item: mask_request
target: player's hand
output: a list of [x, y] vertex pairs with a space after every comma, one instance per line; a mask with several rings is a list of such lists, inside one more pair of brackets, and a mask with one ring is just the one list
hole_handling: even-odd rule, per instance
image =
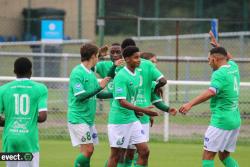
[[125, 60], [123, 59], [119, 59], [115, 61], [115, 66], [124, 66], [125, 64]]
[[168, 112], [170, 115], [175, 116], [177, 113], [177, 109], [173, 108], [170, 108]]
[[179, 110], [180, 113], [184, 115], [189, 111], [192, 107], [190, 103], [185, 103], [187, 104], [182, 105]]
[[158, 113], [147, 108], [144, 108], [142, 111], [143, 113], [149, 116], [158, 116], [159, 114]]
[[154, 118], [152, 117], [150, 117], [150, 127], [152, 127], [154, 123]]
[[210, 44], [214, 47], [219, 47], [220, 46], [215, 37], [212, 31], [210, 29], [209, 33], [210, 37]]
[[105, 88], [109, 81], [110, 81], [111, 77], [105, 77], [105, 78], [101, 80], [99, 84], [101, 88]]
[[108, 45], [105, 45], [99, 48], [99, 57], [104, 57], [108, 55], [108, 49], [109, 49]]

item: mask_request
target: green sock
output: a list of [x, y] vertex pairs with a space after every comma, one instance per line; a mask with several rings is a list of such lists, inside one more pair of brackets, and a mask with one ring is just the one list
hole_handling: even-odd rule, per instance
[[132, 160], [128, 158], [126, 158], [124, 164], [125, 162], [125, 167], [132, 167]]
[[137, 150], [134, 154], [134, 156], [133, 163], [134, 161], [134, 165], [135, 167], [138, 159], [138, 154]]
[[231, 157], [229, 156], [222, 161], [225, 167], [239, 167], [239, 166], [236, 160], [235, 160]]
[[108, 165], [108, 160], [106, 160], [104, 167], [107, 167]]
[[90, 158], [86, 157], [82, 154], [79, 154], [75, 160], [74, 165], [74, 167], [90, 167]]
[[202, 167], [214, 167], [214, 160], [202, 160]]

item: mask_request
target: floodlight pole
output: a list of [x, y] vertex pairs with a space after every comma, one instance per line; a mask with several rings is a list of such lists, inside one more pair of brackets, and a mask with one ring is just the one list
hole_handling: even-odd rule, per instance
[[104, 42], [104, 30], [105, 22], [104, 18], [105, 12], [105, 4], [104, 0], [99, 0], [99, 4], [98, 13], [99, 19], [97, 21], [98, 28], [99, 40], [99, 46], [102, 46]]
[[[180, 21], [176, 21], [176, 75], [175, 80], [179, 80], [179, 74], [178, 76], [179, 72], [179, 37], [180, 25]], [[178, 99], [178, 87], [176, 84], [176, 102]]]
[[78, 39], [81, 39], [82, 37], [82, 0], [78, 0]]

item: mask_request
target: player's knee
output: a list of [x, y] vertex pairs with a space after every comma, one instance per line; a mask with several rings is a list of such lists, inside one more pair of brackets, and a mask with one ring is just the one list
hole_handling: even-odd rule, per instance
[[85, 151], [85, 153], [87, 157], [91, 157], [94, 151], [94, 147], [87, 147]]
[[140, 155], [143, 159], [147, 159], [149, 156], [150, 152], [148, 148], [149, 147], [146, 147], [142, 149], [143, 150], [138, 151], [139, 157]]
[[224, 151], [226, 152], [219, 152], [219, 153], [218, 156], [219, 154], [219, 159], [222, 161], [227, 158], [230, 154], [231, 153]]

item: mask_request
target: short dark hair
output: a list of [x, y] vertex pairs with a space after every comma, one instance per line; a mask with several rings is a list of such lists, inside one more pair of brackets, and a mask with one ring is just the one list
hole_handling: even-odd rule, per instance
[[121, 45], [121, 48], [124, 49], [129, 46], [136, 46], [136, 44], [134, 40], [130, 38], [125, 38], [127, 39], [124, 39]]
[[18, 76], [24, 76], [31, 75], [32, 68], [32, 64], [30, 60], [28, 58], [24, 57], [19, 57], [21, 58], [16, 59], [14, 63], [14, 73]]
[[123, 51], [123, 56], [124, 58], [132, 56], [134, 53], [139, 52], [139, 48], [135, 46], [130, 46], [126, 47]]
[[87, 44], [83, 44], [80, 49], [81, 59], [81, 61], [85, 61], [90, 59], [93, 54], [95, 54], [95, 56], [98, 52], [98, 47], [96, 45], [89, 43], [85, 43]]
[[140, 57], [148, 60], [155, 56], [156, 56], [156, 55], [150, 52], [144, 52], [139, 56], [142, 56]]
[[220, 54], [224, 56], [227, 56], [227, 52], [225, 48], [221, 47], [214, 47], [216, 48], [212, 48], [210, 51], [210, 55], [215, 54]]

